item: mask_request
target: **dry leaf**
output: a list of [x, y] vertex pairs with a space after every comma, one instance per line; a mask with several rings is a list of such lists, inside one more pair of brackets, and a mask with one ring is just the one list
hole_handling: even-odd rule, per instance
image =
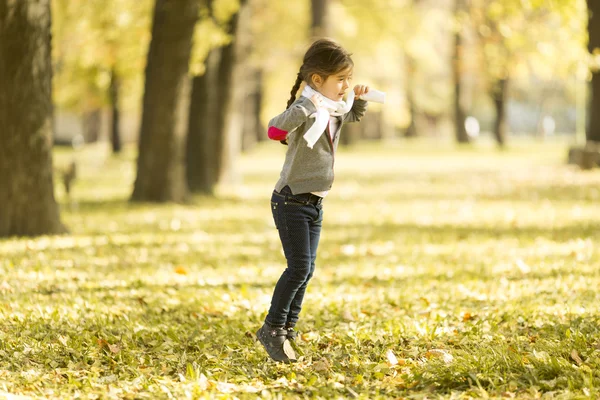
[[188, 274], [187, 270], [183, 267], [181, 266], [179, 266], [175, 268], [174, 272], [181, 275], [186, 275]]
[[326, 359], [323, 359], [316, 362], [315, 362], [313, 366], [315, 371], [320, 372], [326, 372], [329, 368], [329, 364]]
[[521, 259], [517, 259], [515, 263], [516, 263], [517, 266], [523, 274], [527, 274], [531, 272], [531, 267], [527, 264]]
[[316, 340], [319, 336], [316, 332], [312, 332], [313, 331], [309, 332], [303, 333], [300, 335], [300, 337], [303, 341], [308, 342]]
[[571, 357], [578, 365], [582, 365], [583, 363], [583, 361], [579, 355], [577, 351], [578, 350], [573, 349], [570, 355], [571, 355]]
[[438, 358], [442, 359], [443, 362], [447, 364], [452, 362], [453, 360], [453, 356], [449, 353], [446, 351], [442, 349], [431, 349], [425, 353], [425, 355], [428, 359], [433, 358]]
[[296, 360], [297, 358], [294, 350], [289, 340], [285, 340], [283, 344], [283, 350], [286, 356], [291, 360]]
[[209, 387], [209, 382], [206, 376], [202, 373], [201, 373], [196, 383], [197, 383], [198, 386], [200, 390], [204, 391], [208, 389]]
[[398, 360], [397, 358], [391, 349], [387, 349], [389, 350], [386, 353], [386, 357], [390, 366], [394, 366], [398, 364]]
[[110, 345], [109, 343], [108, 347], [111, 352], [115, 354], [117, 354], [120, 350], [119, 346], [117, 345]]
[[354, 318], [352, 314], [348, 309], [344, 309], [342, 313], [342, 318], [346, 321], [354, 321]]

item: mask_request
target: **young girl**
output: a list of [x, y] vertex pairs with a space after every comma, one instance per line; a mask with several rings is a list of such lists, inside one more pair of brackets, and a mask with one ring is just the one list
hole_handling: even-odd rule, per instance
[[[343, 101], [352, 80], [353, 62], [349, 53], [330, 39], [320, 39], [312, 44], [305, 55], [285, 111], [271, 120], [268, 126], [268, 137], [289, 145], [281, 174], [271, 198], [271, 208], [287, 262], [287, 267], [276, 284], [268, 314], [263, 325], [257, 332], [257, 337], [273, 360], [281, 362], [291, 362], [297, 359], [289, 341], [295, 339], [295, 329], [308, 283], [313, 275], [323, 216], [322, 201], [332, 186], [334, 178], [334, 155], [338, 145], [341, 128], [347, 122], [359, 121], [366, 111], [367, 102], [359, 98], [370, 90], [367, 86], [357, 85], [348, 94], [347, 101]], [[301, 95], [296, 101], [296, 94], [303, 82], [307, 83]]]

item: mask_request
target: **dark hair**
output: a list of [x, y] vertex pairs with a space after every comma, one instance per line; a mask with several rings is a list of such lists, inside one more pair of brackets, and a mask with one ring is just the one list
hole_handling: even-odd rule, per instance
[[296, 95], [303, 80], [311, 84], [311, 78], [315, 73], [324, 79], [348, 68], [353, 66], [354, 64], [351, 58], [351, 54], [333, 40], [326, 38], [322, 38], [314, 42], [305, 53], [304, 58], [293, 87], [290, 93], [291, 96], [287, 103], [286, 110], [296, 99]]

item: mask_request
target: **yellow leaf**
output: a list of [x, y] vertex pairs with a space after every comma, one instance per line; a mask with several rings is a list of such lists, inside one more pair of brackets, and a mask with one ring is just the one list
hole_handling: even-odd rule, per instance
[[175, 268], [174, 272], [181, 275], [186, 275], [188, 274], [187, 270], [183, 267], [181, 266], [179, 266]]
[[570, 353], [572, 359], [579, 365], [582, 365], [583, 363], [583, 361], [579, 355], [577, 351], [578, 350], [574, 350], [576, 349], [572, 350], [571, 355]]

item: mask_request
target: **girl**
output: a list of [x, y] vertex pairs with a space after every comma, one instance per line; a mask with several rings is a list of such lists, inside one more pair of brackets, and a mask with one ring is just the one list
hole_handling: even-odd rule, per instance
[[[287, 267], [276, 284], [268, 314], [263, 325], [257, 332], [257, 337], [273, 360], [286, 363], [297, 360], [289, 341], [295, 339], [294, 327], [297, 323], [307, 285], [313, 275], [323, 216], [322, 201], [330, 189], [334, 179], [334, 155], [339, 142], [340, 131], [344, 123], [359, 121], [366, 111], [367, 102], [358, 98], [369, 91], [368, 86], [358, 85], [349, 93], [346, 102], [342, 100], [350, 85], [353, 69], [352, 55], [330, 39], [320, 39], [312, 44], [305, 55], [285, 111], [271, 120], [268, 126], [268, 137], [289, 145], [281, 174], [271, 198], [271, 208], [287, 262]], [[307, 83], [301, 95], [296, 101], [296, 94], [303, 82]]]

